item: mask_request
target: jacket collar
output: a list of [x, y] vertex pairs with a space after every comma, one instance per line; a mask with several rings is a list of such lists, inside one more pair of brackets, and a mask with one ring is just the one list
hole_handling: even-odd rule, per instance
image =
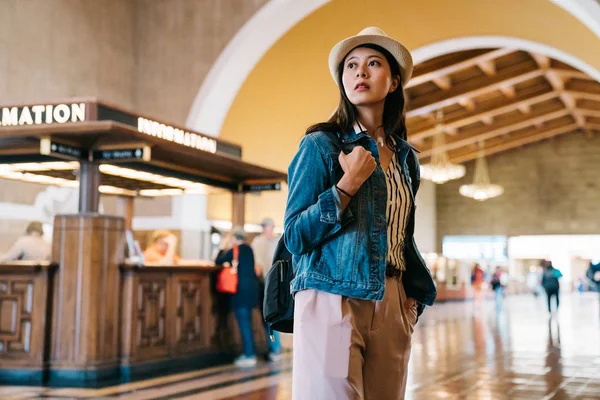
[[[355, 142], [365, 137], [368, 137], [367, 131], [357, 119], [350, 130], [340, 135], [340, 140], [344, 143], [350, 143]], [[418, 149], [405, 140], [396, 135], [393, 135], [393, 139], [399, 144], [398, 148], [398, 152], [403, 152], [409, 149], [413, 149], [415, 152], [420, 153]]]

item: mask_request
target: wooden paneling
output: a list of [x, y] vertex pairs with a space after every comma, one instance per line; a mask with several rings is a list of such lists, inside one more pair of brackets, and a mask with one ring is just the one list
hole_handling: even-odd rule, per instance
[[48, 283], [53, 267], [48, 266], [40, 267], [31, 267], [19, 265], [3, 265], [0, 271], [0, 357], [1, 361], [0, 366], [4, 369], [24, 368], [41, 369], [44, 364], [44, 347], [48, 328], [47, 323], [47, 315], [49, 311], [47, 307], [48, 293], [51, 289]]
[[[138, 269], [124, 266], [122, 270], [122, 290], [123, 296], [121, 322], [123, 340], [121, 344], [122, 362], [124, 366], [146, 362], [162, 361], [173, 358], [218, 351], [227, 351], [241, 348], [241, 340], [233, 313], [227, 316], [223, 335], [227, 336], [216, 339], [217, 321], [219, 317], [214, 303], [215, 298], [211, 290], [211, 275], [216, 269], [204, 267], [143, 267]], [[259, 310], [255, 308], [253, 318], [256, 345], [263, 347], [267, 343]]]
[[119, 327], [120, 275], [118, 267], [122, 261], [124, 240], [124, 222], [122, 218], [83, 214], [68, 216], [57, 216], [54, 225], [54, 235], [53, 258], [60, 266], [55, 278], [56, 289], [53, 301], [54, 312], [50, 363], [52, 368], [69, 368], [73, 369], [98, 367], [112, 365], [117, 366], [119, 357]]
[[174, 338], [174, 345], [184, 347], [190, 345], [199, 344], [200, 346], [208, 344], [207, 326], [208, 322], [206, 319], [210, 310], [205, 306], [209, 303], [204, 301], [203, 294], [208, 293], [208, 277], [190, 277], [187, 279], [175, 278], [175, 300], [176, 314]]

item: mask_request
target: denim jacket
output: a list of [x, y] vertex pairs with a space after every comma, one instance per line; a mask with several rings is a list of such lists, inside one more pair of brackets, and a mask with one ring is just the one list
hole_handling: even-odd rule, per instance
[[[292, 294], [303, 289], [313, 289], [354, 298], [382, 300], [384, 295], [387, 248], [387, 226], [386, 211], [387, 193], [386, 178], [379, 162], [379, 151], [374, 140], [358, 129], [345, 133], [315, 132], [305, 136], [300, 143], [299, 149], [288, 169], [288, 197], [284, 220], [284, 234], [286, 246], [293, 256], [295, 277], [291, 285]], [[405, 241], [405, 251], [406, 270], [402, 276], [403, 284], [408, 297], [416, 299], [421, 305], [419, 312], [423, 310], [423, 305], [432, 305], [436, 296], [436, 288], [430, 273], [414, 242], [415, 196], [420, 182], [419, 165], [415, 149], [402, 139], [395, 137], [398, 144], [397, 157], [409, 186], [413, 201]], [[371, 152], [377, 163], [376, 169], [353, 197], [345, 210], [341, 211], [341, 200], [335, 186], [344, 173], [338, 161], [340, 151], [350, 153], [355, 146], [361, 146]]]

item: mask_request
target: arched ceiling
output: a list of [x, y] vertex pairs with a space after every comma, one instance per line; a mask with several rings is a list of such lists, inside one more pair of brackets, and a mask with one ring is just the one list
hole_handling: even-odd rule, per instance
[[566, 64], [543, 55], [509, 48], [471, 50], [453, 53], [431, 59], [416, 66], [413, 76], [406, 89], [408, 99], [407, 114], [407, 125], [410, 141], [421, 149], [421, 159], [428, 159], [432, 153], [432, 138], [435, 132], [436, 115], [440, 110], [444, 115], [443, 126], [447, 136], [444, 149], [448, 151], [451, 161], [464, 162], [477, 158], [478, 144], [485, 141], [486, 154], [493, 154], [513, 149], [566, 133], [583, 132], [590, 136], [594, 130], [600, 131], [600, 83], [588, 75]]
[[[248, 63], [255, 66], [240, 86], [233, 102], [224, 104], [228, 110], [219, 136], [243, 145], [243, 160], [285, 171], [308, 125], [327, 119], [337, 104], [338, 93], [327, 67], [328, 54], [333, 45], [344, 38], [355, 34], [367, 26], [379, 26], [410, 49], [418, 62], [426, 61], [416, 74], [426, 75], [427, 67], [436, 71], [435, 63], [453, 65], [487, 54], [489, 59], [439, 76], [437, 85], [433, 80], [409, 88], [411, 110], [422, 110], [410, 114], [409, 133], [424, 152], [425, 161], [429, 144], [426, 131], [433, 125], [423, 107], [443, 107], [447, 114], [447, 122], [456, 124], [453, 137], [448, 138], [449, 144], [463, 135], [470, 140], [450, 150], [451, 156], [462, 161], [472, 158], [473, 135], [498, 128], [498, 136], [486, 138], [490, 148], [510, 139], [526, 141], [548, 129], [595, 130], [596, 119], [580, 110], [594, 111], [596, 105], [577, 95], [561, 96], [560, 81], [564, 82], [563, 92], [595, 90], [579, 70], [600, 78], [600, 38], [569, 11], [548, 0], [454, 0], [450, 2], [435, 0], [332, 0], [312, 12], [284, 33], [258, 61], [248, 56]], [[258, 220], [267, 213], [280, 221], [283, 214], [283, 192], [249, 197], [247, 205], [248, 221]], [[526, 127], [518, 125], [523, 118], [533, 122]], [[531, 98], [547, 93], [548, 99], [537, 98], [535, 103]], [[503, 105], [517, 109], [499, 112]], [[559, 113], [555, 122], [547, 113]], [[192, 113], [187, 121], [199, 121]], [[470, 124], [462, 125], [469, 116], [473, 118]], [[325, 0], [310, 0], [312, 6]], [[446, 56], [437, 60], [427, 61], [439, 56]], [[493, 87], [502, 83], [507, 88]]]
[[[410, 49], [416, 52], [421, 48], [452, 39], [485, 36], [516, 38], [540, 44], [540, 48], [552, 48], [582, 62], [583, 67], [600, 72], [600, 53], [589, 49], [600, 48], [600, 41], [597, 36], [567, 11], [546, 0], [505, 0], [501, 2], [493, 0], [472, 1], [468, 0], [454, 0], [442, 8], [437, 0], [404, 1], [386, 0], [333, 0], [315, 11], [288, 31], [263, 57], [241, 87], [227, 115], [220, 136], [241, 144], [244, 149], [244, 159], [279, 169], [286, 169], [306, 126], [327, 119], [337, 102], [337, 91], [327, 69], [327, 57], [330, 49], [340, 39], [354, 34], [370, 24], [380, 26], [391, 36], [400, 40]], [[497, 76], [488, 76], [479, 67], [450, 74], [457, 84], [446, 92], [430, 82], [408, 89], [413, 98], [410, 107], [420, 107], [444, 101], [444, 107], [449, 107], [452, 102], [472, 97], [477, 105], [483, 98], [465, 92], [466, 88], [488, 83], [513, 83], [515, 93], [528, 85], [543, 85], [547, 75], [534, 58], [525, 59], [526, 53], [516, 51], [488, 60], [498, 71]], [[427, 127], [426, 121], [410, 120], [410, 129], [416, 132]], [[476, 80], [467, 84], [470, 73], [476, 73], [477, 68], [482, 76], [471, 76]], [[565, 85], [579, 85], [579, 80], [565, 79]], [[462, 56], [448, 56], [447, 61], [457, 60]], [[531, 74], [516, 78], [522, 72]], [[566, 65], [560, 64], [561, 69], [569, 69]]]

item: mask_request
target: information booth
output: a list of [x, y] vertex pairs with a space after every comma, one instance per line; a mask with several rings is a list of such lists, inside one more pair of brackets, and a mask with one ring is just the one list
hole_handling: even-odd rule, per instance
[[[94, 99], [77, 99], [68, 101], [23, 105], [0, 106], [0, 178], [79, 188], [79, 213], [71, 215], [56, 215], [53, 228], [52, 259], [50, 263], [17, 262], [0, 265], [0, 383], [50, 384], [56, 386], [96, 386], [115, 381], [127, 381], [140, 376], [158, 375], [184, 368], [190, 369], [231, 361], [241, 346], [237, 326], [230, 320], [229, 340], [216, 340], [217, 319], [210, 281], [217, 268], [210, 260], [187, 261], [176, 265], [142, 265], [125, 261], [126, 231], [132, 228], [134, 197], [196, 193], [206, 186], [226, 189], [232, 193], [232, 225], [244, 226], [245, 193], [278, 189], [287, 176], [283, 173], [243, 162], [240, 146], [154, 120]], [[100, 193], [118, 196], [119, 215], [98, 214]], [[258, 347], [267, 345], [257, 312], [255, 316], [255, 329]]]

